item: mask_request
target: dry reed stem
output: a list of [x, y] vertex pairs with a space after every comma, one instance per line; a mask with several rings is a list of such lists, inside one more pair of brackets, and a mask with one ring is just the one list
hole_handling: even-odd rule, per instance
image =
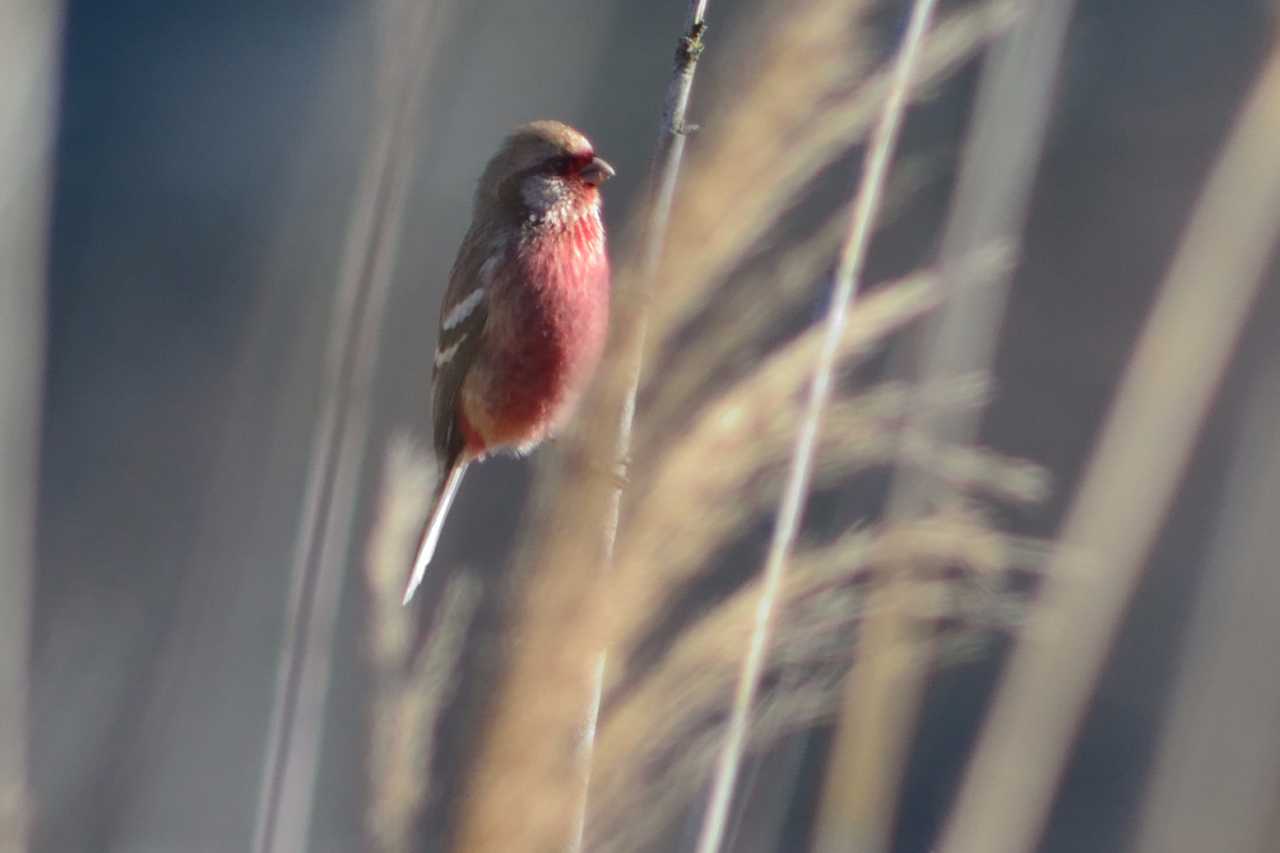
[[[626, 607], [617, 608], [610, 632], [612, 645], [624, 651], [636, 646], [646, 634], [652, 618], [692, 580], [722, 546], [766, 515], [774, 504], [794, 436], [798, 407], [793, 400], [771, 406], [768, 400], [734, 410], [732, 419], [709, 423], [705, 431], [696, 428], [662, 460], [663, 472], [653, 484], [653, 494], [679, 496], [669, 500], [642, 500], [633, 521], [634, 536], [627, 539], [610, 590]], [[977, 493], [1008, 502], [1031, 503], [1041, 500], [1048, 489], [1041, 468], [976, 448], [941, 445], [922, 434], [902, 435], [901, 424], [913, 399], [901, 385], [891, 384], [833, 404], [828, 413], [814, 482], [823, 487], [836, 485], [865, 470], [898, 462], [931, 470], [955, 490]], [[942, 389], [930, 404], [940, 410], [981, 406], [984, 386], [976, 382]], [[609, 683], [625, 677], [625, 668], [614, 668]]]
[[1280, 360], [1273, 355], [1269, 367], [1258, 371], [1234, 452], [1229, 478], [1218, 507], [1211, 547], [1203, 562], [1209, 569], [1198, 586], [1180, 673], [1171, 700], [1132, 851], [1136, 853], [1199, 853], [1208, 849], [1257, 853], [1276, 847], [1272, 824], [1280, 797], [1280, 681], [1274, 664], [1277, 639], [1276, 601], [1280, 601], [1280, 572], [1276, 572], [1275, 555], [1280, 552], [1280, 529], [1275, 522], [1275, 508], [1280, 500], [1280, 445], [1275, 425], [1280, 422], [1280, 386], [1274, 381]]
[[[705, 507], [710, 490], [727, 495], [751, 481], [763, 466], [746, 465], [736, 472], [731, 463], [736, 458], [750, 459], [753, 452], [766, 462], [775, 458], [774, 451], [766, 452], [758, 439], [789, 427], [780, 417], [792, 416], [807, 381], [806, 370], [821, 345], [820, 329], [811, 328], [759, 360], [748, 374], [739, 378], [699, 407], [686, 402], [686, 417], [694, 413], [692, 423], [678, 425], [684, 441], [669, 449], [669, 436], [653, 426], [647, 426], [637, 441], [637, 458], [647, 462], [634, 476], [637, 492], [701, 498]], [[838, 351], [842, 370], [848, 370], [885, 343], [893, 333], [927, 313], [937, 305], [937, 287], [932, 272], [920, 272], [868, 294], [847, 327]], [[665, 519], [681, 517], [691, 509], [684, 500], [640, 503], [640, 511], [658, 514], [635, 519], [635, 541], [628, 550], [644, 559], [671, 537]], [[678, 358], [670, 382], [664, 382], [646, 415], [648, 421], [662, 416], [650, 414], [668, 408], [666, 386], [688, 375], [704, 376], [712, 366], [689, 362]], [[975, 253], [966, 267], [980, 278], [1008, 265], [1007, 253], [997, 247]], [[952, 380], [952, 386], [958, 394], [974, 389], [973, 377]], [[906, 448], [911, 455], [918, 456], [930, 446], [922, 437]], [[661, 561], [678, 581], [688, 573]], [[941, 399], [936, 388], [928, 393], [933, 406]], [[717, 477], [735, 484], [716, 489]], [[652, 577], [652, 569], [641, 573], [646, 578]], [[838, 431], [830, 440], [840, 440]]]
[[303, 504], [293, 549], [287, 613], [261, 775], [251, 848], [256, 853], [292, 853], [307, 847], [331, 666], [332, 644], [343, 580], [349, 565], [349, 545], [366, 452], [369, 412], [381, 331], [415, 156], [414, 142], [431, 54], [431, 41], [441, 30], [439, 18], [449, 0], [401, 1], [381, 10], [386, 15], [377, 72], [378, 96], [369, 143], [346, 235], [325, 354], [323, 393], [311, 442]]
[[[659, 602], [696, 573], [706, 555], [768, 502], [776, 492], [777, 465], [784, 459], [792, 437], [796, 395], [804, 389], [805, 370], [820, 342], [817, 332], [802, 335], [772, 355], [706, 407], [678, 441], [659, 453], [653, 448], [639, 456], [652, 471], [637, 475], [637, 497], [628, 535], [623, 541], [609, 591], [612, 599], [622, 603], [610, 628], [609, 645], [626, 644]], [[934, 288], [925, 276], [886, 289], [870, 297], [846, 330], [841, 350], [850, 363], [870, 351], [893, 331], [916, 318], [934, 304]], [[888, 442], [872, 440], [865, 420], [860, 428], [828, 433], [841, 458], [863, 468], [870, 453], [881, 452]]]
[[434, 470], [424, 454], [413, 451], [406, 442], [396, 442], [388, 452], [378, 513], [370, 539], [365, 575], [371, 602], [369, 657], [374, 678], [373, 719], [368, 764], [370, 798], [366, 821], [368, 835], [377, 850], [387, 853], [408, 853], [413, 847], [414, 822], [429, 795], [430, 765], [438, 719], [452, 694], [466, 632], [480, 595], [477, 582], [460, 575], [449, 581], [420, 659], [414, 662], [416, 631], [414, 611], [401, 606], [405, 565], [410, 558], [434, 481]]
[[1280, 228], [1280, 162], [1274, 155], [1274, 141], [1280, 137], [1280, 50], [1274, 50], [1241, 112], [1213, 169], [1136, 349], [1063, 528], [1062, 547], [1051, 563], [1042, 602], [1035, 610], [999, 688], [958, 801], [938, 848], [945, 853], [1018, 853], [1032, 849], [1042, 829], [1072, 739], [1145, 560], [1188, 461], [1196, 436], [1255, 296]]
[[[865, 137], [890, 91], [887, 70], [866, 76], [870, 52], [860, 23], [866, 0], [851, 3], [809, 2], [788, 10], [785, 28], [751, 61], [761, 70], [743, 86], [739, 103], [753, 109], [736, 108], [708, 128], [691, 165], [688, 181], [673, 214], [671, 237], [661, 277], [663, 295], [653, 305], [654, 349], [666, 346], [664, 337], [708, 305], [725, 275], [757, 246], [769, 227], [793, 205], [820, 171]], [[923, 46], [911, 92], [914, 97], [959, 68], [1016, 21], [1017, 2], [992, 0], [951, 14], [935, 27]]]
[[[996, 45], [985, 65], [938, 265], [951, 297], [928, 329], [921, 372], [924, 381], [936, 383], [969, 370], [985, 370], [992, 360], [1009, 287], [1009, 269], [978, 276], [984, 287], [965, 287], [975, 279], [966, 259], [976, 248], [993, 244], [1017, 247], [1047, 123], [1071, 2], [1033, 6], [1017, 21], [1010, 36]], [[849, 682], [845, 711], [837, 730], [820, 810], [815, 847], [821, 853], [876, 853], [889, 849], [899, 790], [927, 677], [925, 669], [895, 651], [910, 641], [908, 591], [891, 583], [877, 593], [884, 599], [865, 628], [864, 652]], [[892, 484], [889, 513], [895, 518], [920, 514], [956, 498], [947, 485], [925, 467], [899, 470]], [[963, 445], [972, 441], [977, 431], [978, 410], [954, 411], [937, 416], [917, 410], [909, 415], [907, 432]]]
[[52, 159], [63, 4], [41, 0], [20, 0], [0, 8], [0, 179], [5, 199], [0, 218], [0, 258], [4, 259], [4, 284], [0, 286], [0, 449], [0, 850], [18, 853], [27, 849], [32, 803], [28, 780], [28, 747], [29, 657], [35, 548], [42, 381], [45, 352], [45, 298]]
[[[793, 4], [768, 38], [752, 33], [756, 40], [750, 48], [739, 47], [738, 56], [752, 52], [734, 104], [716, 114], [702, 131], [681, 195], [673, 211], [666, 262], [661, 267], [664, 297], [652, 306], [655, 330], [670, 330], [681, 307], [694, 295], [684, 290], [692, 284], [702, 295], [717, 276], [715, 270], [747, 254], [754, 238], [776, 219], [788, 197], [784, 178], [794, 157], [810, 164], [813, 174], [844, 151], [852, 140], [806, 157], [804, 151], [815, 132], [815, 119], [836, 100], [847, 99], [866, 75], [872, 55], [863, 24], [868, 5], [864, 0], [843, 3], [826, 0], [806, 0]], [[725, 216], [731, 198], [733, 215]]]
[[721, 288], [719, 298], [712, 309], [705, 328], [699, 328], [697, 337], [676, 351], [674, 369], [664, 371], [663, 381], [654, 387], [636, 443], [641, 447], [670, 430], [674, 421], [701, 402], [713, 368], [731, 363], [731, 357], [738, 356], [742, 364], [750, 364], [751, 353], [745, 352], [753, 343], [758, 349], [761, 333], [775, 323], [781, 313], [812, 297], [813, 286], [831, 266], [846, 227], [843, 217], [834, 216], [801, 244], [791, 247], [771, 263], [753, 265], [730, 287]]
[[915, 0], [908, 26], [892, 68], [891, 82], [884, 106], [872, 134], [856, 196], [851, 207], [849, 236], [843, 246], [830, 299], [821, 346], [814, 362], [810, 390], [798, 425], [794, 448], [769, 547], [762, 568], [763, 584], [755, 614], [755, 626], [744, 654], [741, 673], [697, 845], [698, 853], [718, 853], [721, 847], [748, 733], [749, 719], [764, 669], [769, 639], [776, 617], [775, 601], [791, 551], [798, 536], [816, 454], [824, 411], [833, 392], [835, 370], [843, 331], [853, 298], [860, 290], [862, 273], [889, 168], [893, 158], [915, 64], [937, 0]]
[[[685, 26], [676, 50], [672, 78], [668, 85], [651, 178], [650, 198], [638, 292], [629, 295], [641, 305], [633, 315], [632, 344], [622, 362], [627, 365], [627, 382], [618, 411], [614, 453], [615, 462], [624, 469], [630, 455], [637, 397], [639, 392], [647, 331], [647, 314], [642, 303], [653, 289], [665, 243], [688, 131], [686, 117], [697, 67], [704, 46], [705, 20], [708, 0], [690, 0]], [[580, 748], [581, 775], [569, 852], [581, 851], [588, 804], [593, 750], [607, 664], [607, 648], [598, 652], [594, 676], [587, 699], [584, 731]], [[620, 481], [610, 496], [603, 527], [602, 561], [605, 571], [611, 569], [621, 513], [623, 486]]]
[[[958, 515], [909, 525], [851, 533], [826, 547], [798, 554], [783, 586], [779, 604], [785, 617], [770, 645], [768, 671], [780, 684], [760, 698], [753, 721], [752, 743], [758, 745], [826, 717], [834, 707], [852, 648], [849, 640], [861, 618], [868, 584], [882, 578], [881, 569], [909, 568], [918, 587], [974, 585], [977, 595], [955, 601], [968, 606], [964, 610], [921, 611], [917, 614], [923, 630], [944, 615], [972, 630], [1007, 624], [1007, 615], [993, 603], [1004, 593], [992, 592], [994, 577], [1014, 566], [1004, 538], [973, 518]], [[746, 585], [682, 635], [657, 667], [608, 711], [600, 735], [597, 776], [601, 800], [591, 828], [591, 850], [635, 850], [680, 810], [710, 770], [738, 669], [739, 652], [750, 636], [759, 581]], [[941, 569], [962, 565], [975, 580], [956, 580]]]
[[[632, 284], [640, 274], [634, 265], [624, 265], [618, 273], [615, 330], [604, 365], [577, 421], [578, 431], [561, 441], [563, 464], [557, 498], [521, 555], [531, 571], [520, 598], [507, 672], [498, 687], [495, 711], [482, 736], [468, 795], [463, 802], [457, 848], [465, 852], [563, 849], [570, 841], [581, 776], [574, 747], [580, 736], [581, 697], [590, 695], [599, 649], [608, 646], [612, 596], [600, 588], [601, 537], [615, 492], [613, 479], [600, 474], [611, 466], [617, 435], [615, 413], [624, 411], [635, 367], [628, 357], [638, 340], [634, 318], [644, 302]], [[769, 43], [786, 48], [771, 66], [771, 85], [750, 87], [747, 98], [732, 99], [720, 121], [751, 128], [760, 144], [786, 138], [789, 158], [799, 152], [817, 169], [807, 134], [826, 135], [825, 153], [833, 158], [841, 149], [830, 132], [769, 102], [776, 96], [810, 111], [839, 113], [848, 124], [849, 114], [837, 100], [856, 86], [856, 73], [849, 73], [851, 40], [848, 4], [828, 0], [806, 4], [778, 18]], [[698, 191], [686, 186], [673, 214], [672, 237], [652, 299], [661, 313], [650, 321], [656, 341], [670, 333], [667, 300], [685, 301], [685, 291], [712, 287], [712, 282], [666, 275], [673, 263], [701, 268], [705, 246], [689, 240], [688, 228], [704, 235], [708, 216], [721, 223], [724, 210], [749, 204], [757, 211], [781, 212], [774, 180], [729, 181], [724, 173], [719, 179], [701, 178]], [[970, 19], [982, 32], [948, 54], [933, 52], [935, 73], [955, 66], [992, 32], [989, 14]], [[681, 210], [692, 195], [700, 195], [702, 227]], [[752, 151], [741, 166], [767, 166]], [[703, 157], [702, 169], [714, 168], [713, 158]], [[721, 247], [718, 264], [730, 261]], [[880, 103], [882, 93], [861, 103]], [[619, 609], [636, 609], [623, 600]]]
[[[464, 803], [458, 847], [465, 852], [559, 849], [571, 840], [574, 806], [580, 784], [571, 746], [576, 737], [581, 712], [573, 698], [591, 695], [598, 650], [607, 646], [595, 570], [602, 556], [599, 540], [590, 533], [607, 527], [616, 492], [597, 472], [609, 462], [617, 441], [615, 412], [626, 412], [635, 374], [633, 353], [643, 342], [643, 325], [635, 321], [645, 303], [644, 270], [633, 266], [620, 268], [615, 285], [619, 297], [615, 328], [600, 378], [582, 409], [582, 431], [564, 442], [565, 469], [558, 499], [542, 528], [553, 533], [526, 551], [535, 570], [517, 617], [519, 637], [472, 779], [472, 795]], [[735, 102], [734, 109], [745, 115], [768, 106], [763, 100]], [[795, 32], [807, 16], [797, 13], [784, 19], [783, 32]], [[794, 53], [789, 66], [796, 76], [813, 65]], [[670, 290], [665, 279], [659, 278], [664, 293]], [[839, 4], [823, 3], [826, 11]]]
[[[462, 849], [488, 850], [501, 837], [523, 837], [531, 819], [538, 833], [554, 834], [566, 818], [568, 805], [562, 788], [575, 774], [564, 745], [572, 742], [576, 727], [563, 718], [565, 697], [573, 694], [573, 684], [589, 695], [593, 665], [584, 658], [581, 648], [603, 648], [616, 629], [605, 622], [606, 610], [593, 603], [592, 570], [600, 555], [586, 536], [561, 535], [548, 540], [547, 550], [556, 556], [550, 567], [575, 566], [574, 572], [551, 571], [546, 563], [530, 589], [537, 595], [525, 604], [537, 610], [523, 614], [541, 625], [536, 643], [524, 629], [511, 676], [519, 680], [508, 688], [533, 693], [538, 698], [521, 702], [519, 715], [509, 721], [511, 742], [498, 757], [482, 758], [475, 783], [495, 796], [512, 797], [530, 794], [530, 783], [515, 782], [525, 774], [546, 774], [534, 798], [538, 807], [528, 810], [524, 821], [514, 824], [510, 808], [483, 828], [476, 824]], [[612, 438], [603, 426], [589, 419], [584, 422], [597, 432], [567, 446], [568, 482], [576, 485], [563, 487], [550, 530], [591, 529], [583, 520], [599, 518], [609, 496], [610, 482], [601, 476], [588, 455]], [[851, 355], [866, 351], [882, 338], [932, 305], [928, 282], [921, 280], [880, 292], [850, 327], [844, 346]], [[688, 576], [688, 571], [674, 578], [649, 567], [627, 568], [628, 554], [635, 554], [626, 543], [609, 582], [610, 599], [626, 602], [625, 613], [651, 613], [645, 604]], [[771, 359], [764, 385], [780, 379], [784, 397], [796, 390], [806, 357], [817, 346], [806, 335]], [[563, 740], [557, 741], [533, 733], [534, 720], [558, 720]], [[681, 501], [702, 501], [677, 483]], [[552, 693], [543, 688], [547, 682], [567, 685]], [[504, 768], [490, 777], [485, 768], [491, 766]], [[672, 455], [681, 453], [687, 441], [672, 448]], [[752, 464], [749, 452], [740, 461]], [[576, 639], [565, 642], [566, 632]]]
[[[756, 354], [750, 373], [728, 380], [730, 386], [701, 403], [693, 397], [730, 355], [733, 349], [760, 332], [766, 314], [777, 317], [768, 300], [759, 300], [763, 306], [753, 311], [744, 298], [742, 306], [730, 305], [719, 327], [706, 331], [706, 336], [723, 336], [724, 344], [699, 342], [681, 352], [654, 392], [637, 443], [637, 456], [658, 452], [672, 429], [686, 430], [685, 424], [673, 422], [696, 411], [718, 408], [731, 411], [746, 403], [758, 406], [784, 405], [789, 397], [804, 390], [805, 368], [817, 354], [822, 334], [813, 326], [771, 352]], [[941, 304], [936, 271], [926, 269], [891, 283], [878, 285], [865, 297], [840, 346], [841, 371], [851, 369], [874, 350], [886, 344], [893, 333]], [[818, 250], [829, 237], [824, 233], [790, 254], [779, 270], [780, 280], [775, 284], [764, 277], [758, 279], [761, 289], [773, 293], [795, 289], [802, 280], [810, 286], [830, 259], [820, 260]], [[1010, 254], [1004, 246], [992, 246], [973, 252], [961, 270], [974, 281], [985, 281], [1010, 267]], [[864, 321], [879, 328], [869, 333], [861, 328]], [[718, 413], [697, 415], [704, 420]], [[957, 298], [967, 295], [958, 290]]]
[[[676, 354], [678, 369], [663, 371], [663, 382], [650, 389], [653, 398], [647, 401], [644, 431], [636, 443], [642, 446], [647, 437], [668, 430], [680, 415], [697, 405], [697, 398], [709, 385], [708, 377], [718, 367], [731, 364], [748, 365], [764, 355], [761, 339], [780, 317], [804, 308], [812, 298], [812, 286], [831, 268], [847, 225], [843, 216], [834, 215], [803, 242], [785, 249], [779, 256], [747, 261], [728, 287], [719, 288], [715, 302], [698, 319], [698, 332], [688, 343], [682, 342]], [[911, 195], [924, 182], [923, 170], [917, 168], [904, 178], [895, 170], [889, 188], [901, 199]]]

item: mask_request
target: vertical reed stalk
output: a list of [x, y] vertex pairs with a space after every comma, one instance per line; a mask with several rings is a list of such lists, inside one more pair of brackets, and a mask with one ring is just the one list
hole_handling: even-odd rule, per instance
[[698, 853], [717, 853], [722, 843], [730, 804], [746, 742], [748, 724], [765, 661], [778, 596], [783, 582], [785, 567], [797, 535], [813, 465], [823, 413], [832, 392], [833, 371], [848, 312], [856, 294], [879, 203], [902, 120], [913, 69], [934, 8], [935, 0], [917, 0], [894, 68], [891, 89], [869, 143], [867, 162], [851, 212], [850, 230], [842, 250], [828, 311], [823, 341], [814, 366], [809, 393], [801, 419], [775, 528], [767, 554], [751, 639], [745, 655], [725, 737], [719, 753], [707, 811], [699, 834]]
[[1280, 359], [1273, 358], [1254, 380], [1248, 408], [1223, 499], [1217, 502], [1216, 532], [1204, 563], [1208, 569], [1198, 590], [1182, 670], [1171, 699], [1171, 712], [1163, 733], [1136, 842], [1129, 848], [1139, 853], [1199, 853], [1205, 849], [1261, 853], [1276, 846], [1271, 825], [1280, 796], [1280, 733], [1274, 723], [1280, 716], [1280, 674], [1274, 665], [1275, 650], [1280, 643], [1280, 623], [1276, 619], [1276, 602], [1280, 600], [1280, 572], [1276, 572], [1275, 555], [1280, 552], [1280, 528], [1275, 523], [1275, 508], [1280, 497], [1280, 387], [1274, 380]]
[[58, 46], [63, 6], [50, 0], [21, 0], [0, 7], [0, 179], [6, 197], [0, 221], [0, 258], [4, 259], [5, 281], [0, 290], [0, 472], [0, 851], [18, 853], [27, 850], [31, 800], [26, 779], [29, 630], [35, 555], [35, 523], [44, 356], [46, 250], [50, 207], [51, 165], [57, 97]]
[[1280, 137], [1280, 51], [1274, 51], [1241, 113], [1213, 170], [1127, 369], [1099, 441], [1064, 525], [1061, 544], [1050, 564], [1042, 601], [1032, 614], [998, 691], [958, 800], [938, 848], [943, 853], [1020, 853], [1034, 848], [1088, 699], [1149, 551], [1187, 465], [1195, 439], [1255, 297], [1280, 227], [1280, 162], [1274, 155], [1274, 141]]
[[[1021, 14], [1008, 38], [995, 46], [985, 69], [974, 113], [973, 130], [965, 146], [956, 197], [943, 240], [940, 266], [947, 297], [937, 322], [930, 329], [918, 385], [920, 389], [953, 383], [963, 374], [988, 370], [1007, 299], [1011, 265], [974, 265], [967, 259], [992, 246], [1014, 258], [1049, 113], [1071, 2], [1042, 4]], [[913, 626], [913, 596], [904, 572], [891, 572], [882, 588], [872, 591], [853, 671], [846, 683], [842, 714], [833, 747], [816, 833], [818, 853], [882, 853], [889, 848], [900, 786], [930, 661]], [[922, 516], [930, 505], [947, 504], [950, 490], [931, 471], [899, 465], [892, 488], [889, 515], [902, 523]], [[917, 403], [912, 405], [904, 432], [965, 446], [975, 439], [979, 409], [930, 412]]]
[[[625, 472], [630, 451], [637, 396], [643, 368], [643, 355], [647, 338], [647, 314], [644, 305], [655, 281], [662, 256], [689, 128], [686, 117], [698, 60], [704, 47], [705, 18], [708, 0], [691, 0], [684, 29], [676, 50], [673, 74], [667, 90], [657, 146], [652, 166], [649, 211], [644, 234], [643, 259], [636, 297], [635, 328], [627, 358], [627, 383], [618, 415], [614, 457], [618, 472]], [[607, 666], [607, 650], [600, 650], [588, 698], [585, 729], [581, 749], [583, 770], [571, 851], [581, 851], [585, 830], [593, 754]], [[624, 484], [620, 480], [610, 494], [603, 530], [602, 565], [604, 571], [610, 571], [614, 556]]]
[[428, 39], [440, 28], [430, 26], [439, 16], [438, 3], [401, 1], [381, 11], [386, 15], [371, 140], [347, 234], [341, 271], [335, 294], [325, 366], [324, 394], [313, 435], [303, 510], [295, 542], [288, 612], [262, 772], [252, 850], [256, 853], [293, 853], [306, 847], [324, 720], [324, 705], [331, 668], [332, 638], [345, 571], [367, 440], [371, 388], [381, 328], [394, 265], [406, 195], [415, 158], [420, 108], [431, 52]]

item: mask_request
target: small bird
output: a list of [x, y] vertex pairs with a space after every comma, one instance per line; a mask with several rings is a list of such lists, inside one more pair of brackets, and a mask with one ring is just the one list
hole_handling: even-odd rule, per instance
[[616, 173], [580, 132], [558, 121], [541, 120], [516, 128], [488, 163], [478, 183], [471, 225], [459, 250], [442, 303], [433, 374], [433, 449], [440, 475], [403, 601], [407, 604], [421, 582], [436, 547], [447, 513], [468, 465], [501, 450], [525, 454], [564, 425], [600, 360], [608, 326], [610, 274], [599, 187]]

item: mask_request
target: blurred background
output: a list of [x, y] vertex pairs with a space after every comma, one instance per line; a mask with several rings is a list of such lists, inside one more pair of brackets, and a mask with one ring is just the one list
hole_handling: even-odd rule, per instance
[[[52, 160], [35, 558], [30, 600], [27, 751], [33, 852], [250, 850], [313, 436], [325, 392], [325, 352], [349, 223], [376, 112], [379, 6], [334, 0], [229, 2], [69, 0], [62, 9]], [[1072, 19], [994, 368], [995, 394], [982, 422], [980, 443], [1045, 466], [1053, 481], [1047, 502], [1007, 512], [1005, 528], [1029, 536], [1052, 536], [1059, 527], [1121, 371], [1214, 158], [1273, 41], [1275, 4], [1261, 0], [1079, 1]], [[495, 0], [442, 5], [431, 21], [430, 51], [403, 223], [370, 395], [368, 430], [336, 620], [309, 850], [364, 850], [369, 677], [362, 658], [370, 604], [358, 570], [386, 445], [399, 432], [428, 438], [428, 379], [438, 305], [481, 167], [508, 128], [535, 117], [558, 117], [584, 130], [619, 172], [606, 191], [606, 219], [617, 234], [641, 202], [685, 3], [675, 0]], [[1280, 277], [1273, 266], [1154, 551], [1074, 751], [1040, 848], [1048, 853], [1128, 850], [1196, 595], [1205, 575], [1247, 401], [1280, 382]], [[972, 104], [978, 62], [971, 62], [912, 110], [901, 149], [917, 176], [871, 251], [869, 281], [899, 276], [935, 255]], [[894, 851], [930, 851], [1003, 659], [1004, 644], [932, 677], [894, 829]], [[470, 568], [487, 594], [499, 587], [517, 538], [536, 462], [504, 459], [473, 469], [453, 510], [436, 565]], [[771, 756], [788, 775], [757, 771], [751, 796], [781, 799], [769, 833], [741, 833], [733, 850], [803, 850], [816, 807], [831, 727], [822, 725], [787, 739]], [[751, 66], [750, 42], [773, 3], [710, 3], [708, 40], [690, 114], [704, 124]], [[885, 2], [869, 17], [878, 56], [888, 56], [906, 23], [907, 4]], [[858, 161], [851, 156], [822, 173], [822, 191], [848, 196]], [[499, 646], [500, 618], [482, 604], [476, 656]], [[461, 761], [459, 741], [449, 741], [442, 773]], [[786, 223], [798, 233], [813, 224], [802, 207]], [[657, 849], [673, 849], [689, 833], [677, 826]], [[433, 847], [430, 813], [422, 822], [422, 850]], [[814, 317], [826, 300], [813, 290]]]

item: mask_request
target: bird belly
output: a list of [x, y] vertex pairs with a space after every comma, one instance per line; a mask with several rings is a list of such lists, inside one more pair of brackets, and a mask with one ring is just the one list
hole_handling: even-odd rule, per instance
[[485, 333], [485, 355], [469, 374], [462, 390], [464, 416], [483, 441], [486, 452], [509, 448], [524, 453], [555, 432], [570, 417], [602, 354], [608, 317], [608, 266], [602, 255], [595, 262], [574, 264], [528, 263], [522, 280], [510, 283], [503, 298], [493, 298]]

